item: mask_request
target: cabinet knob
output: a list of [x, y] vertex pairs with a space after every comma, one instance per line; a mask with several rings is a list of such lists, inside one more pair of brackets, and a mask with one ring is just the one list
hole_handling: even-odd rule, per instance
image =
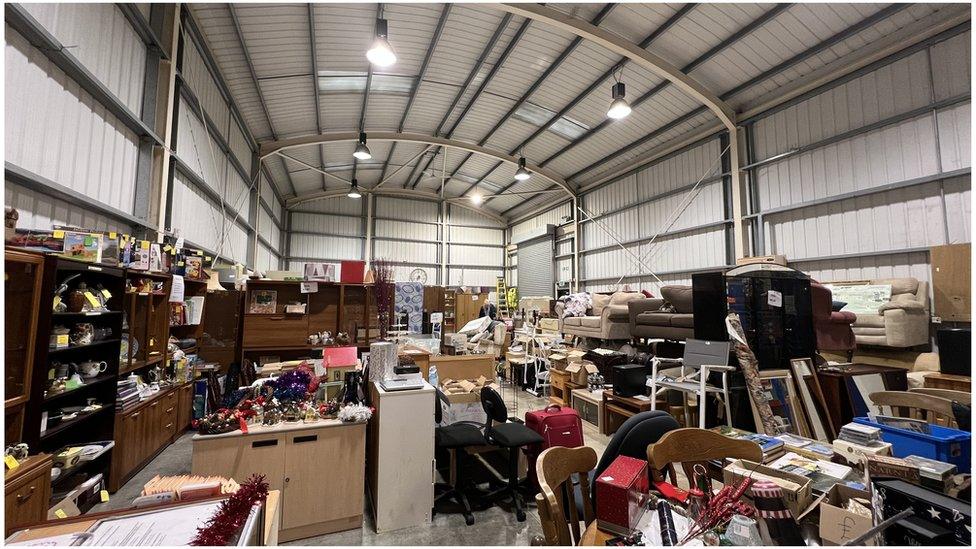
[[287, 483], [290, 482], [290, 477], [285, 477], [284, 481]]
[[34, 494], [35, 490], [35, 486], [30, 486], [26, 494], [17, 494], [17, 499], [16, 497], [18, 503], [22, 503], [29, 499]]

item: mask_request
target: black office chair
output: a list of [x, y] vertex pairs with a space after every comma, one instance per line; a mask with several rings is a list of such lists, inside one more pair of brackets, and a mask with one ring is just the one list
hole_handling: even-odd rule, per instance
[[509, 459], [508, 482], [505, 486], [487, 495], [488, 498], [495, 498], [506, 499], [511, 496], [518, 522], [525, 521], [526, 515], [524, 509], [525, 505], [519, 492], [520, 482], [518, 476], [519, 449], [528, 446], [544, 442], [543, 437], [523, 424], [507, 422], [508, 417], [507, 408], [502, 398], [495, 390], [486, 386], [481, 390], [481, 401], [487, 416], [484, 432], [485, 437], [489, 445], [507, 449], [509, 453]]
[[463, 449], [473, 446], [482, 446], [486, 444], [485, 436], [482, 434], [480, 425], [472, 422], [459, 422], [444, 426], [440, 426], [443, 419], [441, 402], [450, 403], [440, 389], [436, 389], [435, 410], [435, 423], [439, 426], [435, 428], [435, 448], [447, 450], [451, 456], [451, 467], [455, 474], [450, 483], [436, 483], [435, 492], [441, 491], [435, 497], [432, 515], [436, 514], [438, 501], [453, 500], [460, 505], [467, 525], [475, 524], [471, 506], [463, 490], [463, 465], [462, 458], [465, 453]]
[[595, 508], [596, 502], [595, 478], [599, 476], [616, 458], [621, 455], [643, 460], [647, 460], [647, 447], [651, 444], [655, 443], [665, 434], [670, 431], [681, 427], [675, 418], [666, 412], [659, 410], [638, 413], [628, 419], [619, 427], [608, 444], [590, 479], [591, 492], [590, 496]]

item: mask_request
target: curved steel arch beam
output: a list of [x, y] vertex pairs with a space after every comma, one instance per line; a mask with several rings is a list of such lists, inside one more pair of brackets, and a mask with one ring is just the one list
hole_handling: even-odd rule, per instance
[[[434, 202], [445, 200], [452, 205], [473, 211], [479, 214], [493, 219], [504, 225], [509, 224], [505, 218], [493, 212], [466, 203], [467, 199], [457, 197], [443, 200], [438, 193], [410, 189], [396, 188], [362, 190], [364, 195], [372, 194], [386, 196], [428, 199]], [[286, 200], [286, 209], [293, 209], [302, 204], [312, 201], [346, 197], [347, 189], [335, 189], [327, 191], [321, 191], [291, 198]]]
[[677, 67], [662, 58], [647, 51], [626, 39], [595, 25], [543, 5], [532, 3], [503, 3], [499, 4], [485, 4], [486, 7], [494, 7], [500, 10], [556, 27], [599, 45], [630, 60], [670, 81], [680, 89], [700, 102], [715, 113], [724, 126], [731, 131], [735, 130], [735, 112], [730, 106], [692, 77], [684, 73]]
[[[406, 142], [429, 145], [434, 145], [461, 150], [489, 157], [515, 165], [519, 162], [516, 157], [472, 143], [422, 134], [399, 132], [367, 132], [369, 141], [375, 142], [380, 141]], [[263, 159], [269, 156], [288, 149], [338, 142], [358, 141], [359, 136], [358, 132], [336, 132], [324, 134], [305, 136], [263, 143], [260, 148], [260, 157]], [[531, 164], [526, 164], [527, 169], [561, 187], [571, 196], [576, 196], [575, 192], [565, 179], [552, 170]]]

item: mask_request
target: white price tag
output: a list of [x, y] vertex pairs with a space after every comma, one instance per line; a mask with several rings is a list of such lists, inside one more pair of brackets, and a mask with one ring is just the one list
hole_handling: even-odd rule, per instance
[[782, 295], [780, 291], [769, 290], [767, 294], [768, 304], [773, 307], [782, 307]]

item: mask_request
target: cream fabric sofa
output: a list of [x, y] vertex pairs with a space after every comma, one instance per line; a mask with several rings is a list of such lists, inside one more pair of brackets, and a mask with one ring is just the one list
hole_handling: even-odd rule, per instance
[[919, 345], [924, 345], [930, 342], [929, 328], [930, 320], [930, 311], [927, 282], [921, 281], [914, 278], [895, 278], [891, 279], [875, 279], [868, 282], [873, 285], [891, 285], [892, 289], [890, 301], [880, 306], [877, 314], [858, 313], [853, 328], [856, 344], [904, 348]]
[[[643, 294], [636, 292], [616, 292], [612, 295], [596, 294], [591, 294], [592, 306], [587, 316], [575, 317], [568, 317], [561, 320], [561, 329], [564, 334], [606, 340], [627, 340], [631, 339], [630, 330], [630, 319], [628, 302], [644, 298]], [[556, 306], [556, 313], [561, 319], [562, 315], [563, 303], [559, 302]]]

